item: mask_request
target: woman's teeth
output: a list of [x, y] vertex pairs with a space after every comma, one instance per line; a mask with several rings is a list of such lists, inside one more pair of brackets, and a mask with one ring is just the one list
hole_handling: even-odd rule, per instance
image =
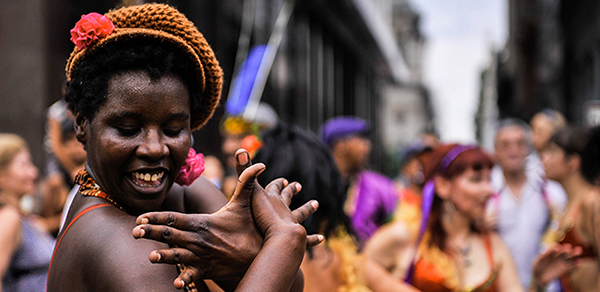
[[133, 172], [133, 177], [143, 182], [150, 183], [155, 182], [159, 180], [164, 176], [164, 172], [157, 173], [151, 174], [149, 173], [145, 173]]

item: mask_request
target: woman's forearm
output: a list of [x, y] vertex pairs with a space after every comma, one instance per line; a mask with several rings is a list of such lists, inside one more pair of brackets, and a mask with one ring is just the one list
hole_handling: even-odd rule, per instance
[[298, 224], [294, 224], [279, 232], [271, 232], [272, 235], [267, 234], [262, 249], [252, 263], [236, 290], [241, 292], [254, 291], [289, 291], [295, 279], [305, 251], [306, 241], [306, 232], [302, 226]]

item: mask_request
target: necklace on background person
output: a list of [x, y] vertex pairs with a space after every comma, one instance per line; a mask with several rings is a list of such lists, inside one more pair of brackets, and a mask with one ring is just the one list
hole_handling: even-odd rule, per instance
[[471, 243], [470, 241], [467, 245], [459, 249], [460, 254], [461, 254], [464, 266], [468, 268], [469, 267], [470, 267], [472, 263], [472, 259], [470, 254], [471, 250]]
[[457, 251], [461, 258], [461, 263], [464, 267], [469, 268], [472, 264], [471, 249], [472, 251], [472, 237], [473, 236], [469, 235], [466, 240], [466, 244], [462, 246], [461, 246], [457, 244], [453, 244], [455, 248], [456, 252]]

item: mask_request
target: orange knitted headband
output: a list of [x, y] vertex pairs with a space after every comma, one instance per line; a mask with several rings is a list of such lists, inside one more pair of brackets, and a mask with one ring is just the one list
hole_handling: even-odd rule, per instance
[[[125, 7], [110, 11], [103, 16], [95, 13], [84, 15], [71, 32], [73, 40], [77, 45], [67, 61], [66, 70], [67, 79], [71, 80], [73, 70], [84, 59], [108, 44], [121, 41], [140, 38], [149, 39], [155, 39], [175, 46], [183, 51], [194, 65], [202, 98], [200, 103], [208, 109], [207, 114], [197, 113], [192, 113], [192, 129], [199, 129], [211, 116], [219, 102], [222, 86], [222, 71], [211, 48], [205, 39], [192, 22], [176, 9], [166, 4], [151, 3], [142, 5]], [[78, 36], [85, 41], [75, 41]], [[115, 26], [113, 31], [110, 22]]]

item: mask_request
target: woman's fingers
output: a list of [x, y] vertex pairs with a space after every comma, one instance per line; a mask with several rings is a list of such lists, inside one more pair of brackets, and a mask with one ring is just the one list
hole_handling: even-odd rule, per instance
[[185, 267], [181, 272], [179, 276], [174, 280], [174, 286], [178, 289], [182, 289], [186, 286], [194, 282], [194, 281], [202, 278], [202, 274], [196, 267], [190, 266], [185, 266]]
[[251, 197], [255, 186], [255, 179], [265, 168], [265, 164], [259, 163], [250, 166], [243, 170], [241, 174], [238, 177], [238, 181], [233, 195], [230, 201], [231, 202], [239, 203], [243, 206], [250, 206], [251, 201]]
[[247, 150], [242, 148], [240, 148], [234, 153], [235, 158], [236, 166], [235, 164], [237, 175], [240, 176], [243, 171], [249, 167], [252, 166], [252, 162], [250, 158], [250, 156]]
[[279, 178], [272, 181], [265, 187], [265, 191], [269, 193], [274, 193], [280, 195], [286, 205], [289, 206], [291, 203], [293, 197], [301, 190], [302, 186], [297, 182], [290, 183], [284, 178]]
[[192, 223], [199, 219], [193, 218], [195, 219], [189, 218], [188, 214], [181, 213], [177, 212], [151, 212], [140, 215], [136, 220], [136, 224], [140, 225], [143, 224], [147, 224], [162, 225], [171, 226], [178, 229], [185, 230], [193, 230], [195, 224]]
[[275, 193], [280, 194], [285, 188], [289, 186], [289, 184], [287, 180], [283, 178], [279, 178], [272, 181], [265, 187], [265, 191], [269, 193]]
[[149, 256], [150, 262], [154, 263], [177, 264], [181, 263], [186, 264], [197, 262], [198, 258], [193, 252], [185, 248], [173, 247], [175, 248], [164, 249], [152, 251]]
[[153, 225], [143, 224], [135, 227], [132, 232], [135, 239], [143, 238], [150, 239], [169, 244], [184, 247], [192, 246], [193, 247], [206, 246], [206, 242], [204, 242], [202, 238], [203, 234], [207, 233], [208, 227], [206, 226], [202, 228], [194, 228], [196, 230], [184, 231], [171, 227], [163, 225]]
[[324, 241], [324, 236], [320, 234], [315, 234], [311, 235], [307, 235], [306, 242], [307, 247], [310, 247], [315, 246], [319, 244]]
[[287, 206], [290, 206], [292, 199], [302, 188], [301, 184], [297, 182], [293, 182], [286, 186], [280, 193], [282, 198]]
[[298, 208], [292, 211], [292, 214], [298, 223], [302, 223], [305, 220], [318, 209], [319, 203], [315, 200], [311, 200]]

